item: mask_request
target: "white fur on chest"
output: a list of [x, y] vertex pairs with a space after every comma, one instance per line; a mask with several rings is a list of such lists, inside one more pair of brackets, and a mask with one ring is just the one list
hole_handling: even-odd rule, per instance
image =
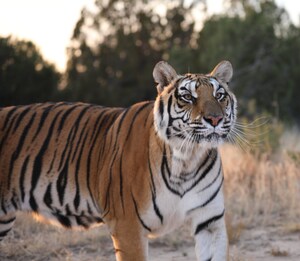
[[[212, 198], [220, 186], [222, 186], [223, 178], [222, 173], [220, 173], [220, 159], [218, 155], [216, 162], [213, 167], [203, 180], [202, 180], [192, 189], [182, 196], [176, 195], [166, 187], [161, 179], [160, 182], [156, 197], [156, 204], [164, 220], [159, 220], [155, 212], [152, 204], [150, 204], [148, 211], [143, 216], [143, 218], [149, 227], [151, 227], [151, 231], [150, 236], [157, 236], [165, 234], [179, 227], [185, 223], [188, 222], [190, 217], [195, 214], [200, 215], [200, 219], [206, 220], [213, 212], [222, 211], [224, 207], [223, 194], [221, 190], [216, 197], [206, 206], [200, 207]], [[174, 161], [172, 167], [172, 177], [174, 174], [175, 180], [183, 171], [187, 172], [196, 167], [191, 164], [183, 166], [179, 161]]]

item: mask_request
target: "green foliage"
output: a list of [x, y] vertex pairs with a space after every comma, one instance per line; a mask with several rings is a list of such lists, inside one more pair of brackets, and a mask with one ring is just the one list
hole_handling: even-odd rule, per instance
[[0, 106], [5, 106], [15, 104], [25, 104], [53, 100], [58, 95], [57, 90], [58, 83], [60, 76], [55, 70], [53, 66], [44, 61], [41, 55], [34, 44], [31, 42], [14, 40], [9, 37], [5, 38], [0, 38]]

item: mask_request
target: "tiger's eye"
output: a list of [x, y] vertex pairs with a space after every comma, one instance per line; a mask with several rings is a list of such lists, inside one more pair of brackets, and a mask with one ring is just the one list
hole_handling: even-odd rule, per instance
[[224, 94], [219, 92], [220, 93], [216, 93], [216, 99], [218, 99], [218, 100], [223, 98], [224, 96]]
[[187, 100], [191, 100], [192, 99], [192, 95], [188, 94], [184, 94], [186, 95], [183, 95], [183, 98]]

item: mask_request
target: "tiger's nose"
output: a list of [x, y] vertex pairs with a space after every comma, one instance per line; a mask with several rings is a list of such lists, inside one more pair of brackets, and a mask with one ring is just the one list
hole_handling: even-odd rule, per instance
[[223, 118], [223, 116], [212, 116], [208, 115], [210, 116], [203, 117], [206, 122], [207, 122], [214, 127], [216, 127]]

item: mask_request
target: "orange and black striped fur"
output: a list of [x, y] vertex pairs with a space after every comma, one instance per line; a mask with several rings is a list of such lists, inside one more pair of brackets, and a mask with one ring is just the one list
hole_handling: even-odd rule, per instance
[[190, 219], [192, 224], [191, 230], [196, 242], [196, 253], [198, 260], [226, 261], [227, 239], [224, 222], [223, 179], [220, 156], [217, 147], [230, 132], [236, 118], [235, 99], [227, 85], [232, 75], [232, 68], [229, 62], [223, 61], [208, 75], [196, 74], [178, 75], [172, 67], [164, 62], [158, 63], [154, 69], [153, 75], [157, 83], [158, 95], [155, 101], [139, 103], [127, 108], [107, 108], [95, 105], [80, 103], [49, 103], [0, 108], [0, 239], [3, 239], [13, 226], [17, 211], [30, 211], [47, 219], [68, 228], [82, 227], [86, 228], [103, 223], [107, 224], [115, 246], [117, 260], [148, 260], [147, 236], [159, 236], [174, 229]]

